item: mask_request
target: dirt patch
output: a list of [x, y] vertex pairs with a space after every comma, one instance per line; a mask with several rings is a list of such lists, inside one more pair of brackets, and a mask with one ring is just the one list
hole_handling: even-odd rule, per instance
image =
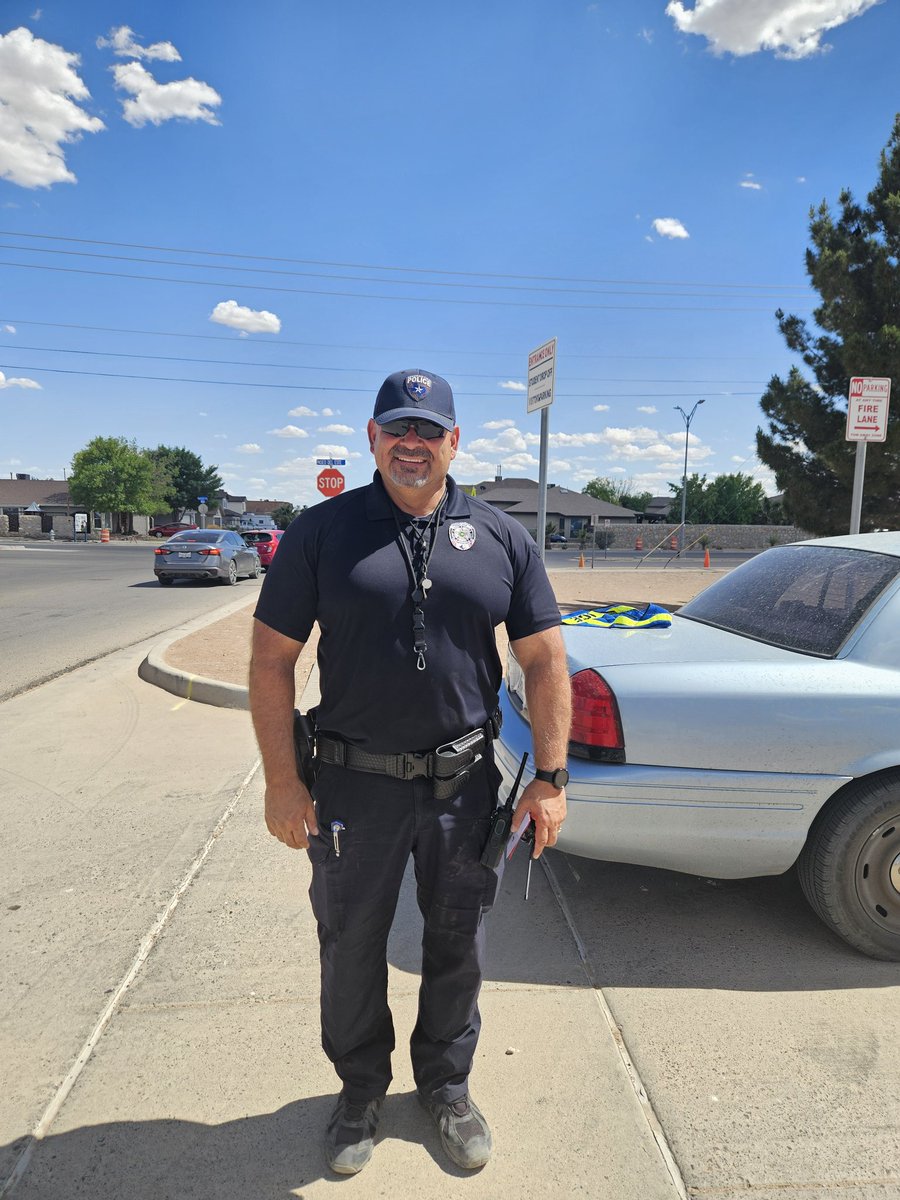
[[[710, 570], [592, 570], [587, 568], [580, 570], [549, 570], [548, 574], [559, 603], [566, 606], [589, 607], [594, 604], [634, 602], [677, 606], [686, 602], [726, 572]], [[246, 686], [249, 666], [253, 604], [171, 644], [165, 653], [165, 660], [171, 666], [188, 674]], [[316, 630], [302, 651], [297, 667], [297, 689], [302, 689], [315, 662], [318, 635]], [[498, 649], [502, 663], [506, 661], [508, 643], [504, 627], [497, 630]]]

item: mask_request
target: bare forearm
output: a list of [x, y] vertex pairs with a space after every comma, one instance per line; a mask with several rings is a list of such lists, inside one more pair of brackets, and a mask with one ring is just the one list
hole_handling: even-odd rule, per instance
[[549, 770], [564, 766], [567, 760], [571, 718], [571, 689], [564, 655], [554, 655], [530, 665], [525, 672], [525, 692], [532, 733], [534, 760], [537, 768]]
[[294, 664], [262, 659], [254, 653], [250, 668], [250, 703], [252, 719], [264, 766], [267, 783], [273, 785], [297, 784], [297, 774], [293, 736], [293, 717], [295, 697]]

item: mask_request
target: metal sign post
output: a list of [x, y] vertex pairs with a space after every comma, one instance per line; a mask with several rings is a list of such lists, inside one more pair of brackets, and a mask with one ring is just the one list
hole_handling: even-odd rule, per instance
[[886, 441], [891, 382], [890, 378], [876, 377], [853, 377], [850, 382], [845, 440], [857, 442], [849, 533], [856, 534], [860, 531], [865, 469], [866, 447], [867, 442], [882, 442]]
[[547, 463], [549, 436], [548, 410], [554, 399], [555, 366], [557, 341], [556, 336], [530, 353], [528, 359], [528, 381], [526, 411], [530, 413], [541, 410], [540, 456], [537, 523], [536, 539], [541, 559], [545, 560]]

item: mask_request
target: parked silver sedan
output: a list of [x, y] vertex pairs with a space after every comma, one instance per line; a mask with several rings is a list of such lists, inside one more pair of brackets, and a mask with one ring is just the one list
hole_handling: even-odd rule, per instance
[[170, 585], [178, 578], [216, 579], [224, 584], [233, 585], [241, 575], [259, 579], [262, 570], [258, 552], [238, 534], [229, 530], [208, 530], [192, 529], [175, 534], [154, 551], [154, 572], [161, 585]]
[[[718, 580], [673, 615], [670, 628], [619, 629], [564, 625], [574, 703], [567, 819], [560, 833], [558, 848], [585, 857], [646, 865], [724, 879], [783, 873], [796, 863], [805, 896], [827, 925], [857, 949], [876, 958], [900, 961], [900, 531], [812, 540], [769, 549]], [[504, 724], [495, 753], [508, 784], [531, 741], [521, 670], [512, 655], [503, 696]]]

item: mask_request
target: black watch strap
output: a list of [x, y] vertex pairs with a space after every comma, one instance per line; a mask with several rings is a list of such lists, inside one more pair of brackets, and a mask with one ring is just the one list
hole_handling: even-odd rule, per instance
[[569, 781], [569, 772], [564, 768], [560, 768], [551, 771], [538, 769], [535, 770], [535, 778], [551, 784], [555, 787], [561, 789], [565, 788]]

